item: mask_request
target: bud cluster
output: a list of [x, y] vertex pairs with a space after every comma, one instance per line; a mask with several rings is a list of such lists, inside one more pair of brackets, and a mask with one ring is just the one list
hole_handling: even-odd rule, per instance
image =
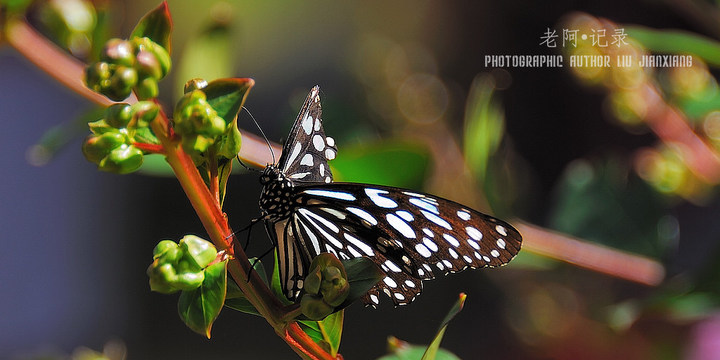
[[140, 100], [155, 98], [158, 94], [158, 83], [169, 71], [171, 64], [170, 56], [166, 49], [146, 37], [136, 37], [130, 40], [111, 39], [106, 43], [101, 55], [101, 61], [95, 63], [88, 66], [85, 73], [85, 82], [90, 89], [102, 94], [115, 101], [120, 101], [128, 97], [133, 89]]
[[210, 242], [193, 235], [186, 235], [177, 243], [171, 240], [164, 240], [158, 243], [153, 252], [153, 262], [147, 269], [151, 290], [163, 293], [171, 293], [196, 289], [202, 284], [205, 278], [204, 270], [217, 256], [217, 250]]
[[159, 113], [157, 105], [148, 101], [142, 101], [132, 105], [121, 103], [115, 104], [107, 108], [103, 119], [89, 124], [92, 134], [87, 137], [82, 147], [83, 153], [88, 160], [98, 165], [99, 170], [122, 174], [133, 172], [140, 168], [143, 162], [143, 151], [133, 145], [135, 132], [139, 128], [147, 127], [149, 122]]
[[311, 264], [309, 272], [305, 279], [303, 288], [305, 292], [301, 300], [301, 309], [304, 315], [313, 320], [319, 320], [324, 318], [334, 312], [347, 298], [349, 294], [350, 287], [345, 269], [340, 261], [334, 256], [328, 253], [324, 253], [315, 258]]

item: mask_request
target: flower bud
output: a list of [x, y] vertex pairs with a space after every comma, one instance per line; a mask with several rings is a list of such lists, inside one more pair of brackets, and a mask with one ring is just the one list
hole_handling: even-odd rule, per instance
[[146, 37], [141, 38], [134, 38], [133, 41], [136, 45], [139, 52], [143, 51], [147, 51], [153, 54], [159, 66], [160, 70], [160, 76], [156, 78], [159, 80], [164, 77], [169, 71], [171, 67], [171, 59], [169, 54], [165, 48]]
[[199, 78], [195, 78], [186, 82], [186, 83], [184, 87], [184, 93], [186, 94], [194, 90], [200, 90], [204, 88], [208, 85], [208, 82], [204, 79]]
[[115, 149], [124, 144], [127, 139], [125, 135], [118, 132], [109, 132], [101, 135], [91, 135], [87, 137], [82, 147], [82, 151], [85, 157], [91, 162], [98, 164]]
[[132, 109], [130, 105], [125, 103], [118, 103], [110, 106], [106, 109], [105, 114], [105, 122], [109, 125], [113, 127], [118, 129], [127, 127], [128, 124], [132, 118]]
[[153, 251], [153, 258], [156, 259], [162, 263], [171, 263], [173, 264], [178, 262], [182, 255], [182, 253], [177, 243], [171, 240], [163, 240], [157, 244]]
[[133, 44], [125, 40], [115, 38], [107, 41], [101, 54], [101, 60], [114, 64], [125, 66], [132, 66], [135, 62], [135, 51]]
[[133, 68], [122, 66], [118, 66], [115, 70], [110, 78], [110, 82], [108, 87], [103, 89], [102, 93], [112, 100], [117, 101], [123, 100], [129, 96], [133, 88], [136, 84], [138, 80], [137, 73]]
[[143, 100], [155, 98], [158, 96], [159, 92], [158, 84], [156, 78], [150, 77], [146, 77], [140, 81], [137, 85], [135, 89], [138, 99]]
[[307, 317], [312, 320], [321, 320], [328, 316], [334, 311], [334, 307], [326, 303], [319, 297], [307, 294], [302, 297], [300, 304], [301, 309], [303, 314]]
[[121, 174], [133, 172], [139, 169], [143, 162], [143, 152], [134, 146], [124, 144], [113, 150], [104, 158], [98, 163], [100, 170]]
[[96, 92], [100, 92], [105, 87], [109, 86], [109, 79], [111, 75], [109, 64], [105, 62], [97, 62], [86, 67], [85, 72], [85, 82], [88, 88]]
[[158, 105], [151, 101], [140, 101], [132, 105], [132, 110], [134, 115], [137, 119], [138, 124], [136, 125], [139, 127], [144, 127], [148, 126], [151, 121], [155, 119], [159, 111]]
[[186, 235], [180, 241], [180, 247], [186, 254], [186, 258], [192, 259], [199, 268], [203, 268], [210, 264], [217, 257], [217, 250], [211, 242], [193, 235]]
[[158, 61], [154, 54], [149, 51], [142, 50], [137, 53], [135, 67], [141, 76], [147, 76], [152, 77], [156, 80], [162, 78], [162, 70]]
[[173, 285], [177, 282], [177, 275], [172, 264], [159, 264], [155, 260], [148, 268], [146, 272], [149, 277], [150, 286], [152, 291], [169, 294], [179, 291], [179, 289]]

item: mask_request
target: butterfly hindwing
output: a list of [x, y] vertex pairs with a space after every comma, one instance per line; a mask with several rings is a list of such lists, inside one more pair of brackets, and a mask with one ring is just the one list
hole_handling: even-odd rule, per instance
[[461, 271], [466, 268], [492, 267], [507, 264], [520, 250], [521, 236], [513, 227], [503, 221], [468, 208], [452, 201], [398, 188], [363, 184], [333, 183], [319, 186], [307, 185], [296, 186], [294, 202], [300, 204], [295, 216], [300, 218], [312, 244], [307, 248], [317, 251], [334, 253], [339, 259], [345, 259], [366, 256], [372, 258], [388, 276], [365, 299], [376, 304], [378, 290], [385, 292], [396, 305], [403, 305], [412, 301], [422, 288], [420, 280], [433, 278], [435, 272], [445, 273]]
[[332, 182], [332, 175], [326, 161], [334, 159], [337, 151], [333, 138], [325, 136], [322, 124], [322, 112], [319, 94], [319, 87], [315, 86], [307, 97], [285, 143], [279, 163], [279, 168], [286, 176], [294, 181], [302, 182], [327, 183]]

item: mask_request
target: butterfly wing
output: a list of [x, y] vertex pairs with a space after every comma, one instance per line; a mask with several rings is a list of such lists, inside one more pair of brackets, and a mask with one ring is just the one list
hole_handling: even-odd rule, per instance
[[468, 208], [452, 201], [399, 188], [363, 184], [341, 183], [296, 186], [293, 202], [299, 204], [293, 213], [292, 220], [298, 243], [308, 251], [308, 257], [312, 258], [322, 252], [331, 252], [341, 259], [346, 259], [364, 256], [371, 258], [385, 272], [386, 277], [365, 296], [365, 302], [372, 305], [379, 304], [378, 295], [381, 291], [388, 295], [396, 305], [408, 305], [422, 290], [421, 280], [433, 278], [436, 271], [447, 273], [460, 271], [467, 268], [493, 267], [503, 265], [510, 261], [520, 250], [522, 239], [518, 231], [503, 221]]
[[329, 183], [333, 180], [327, 161], [335, 158], [337, 151], [334, 140], [330, 137], [325, 137], [321, 115], [322, 111], [319, 94], [319, 87], [315, 86], [308, 95], [294, 123], [284, 147], [277, 167], [289, 178], [294, 181], [301, 182]]

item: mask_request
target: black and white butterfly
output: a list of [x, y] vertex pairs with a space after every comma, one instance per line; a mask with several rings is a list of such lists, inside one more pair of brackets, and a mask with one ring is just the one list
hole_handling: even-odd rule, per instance
[[280, 279], [285, 296], [294, 301], [300, 295], [311, 260], [320, 253], [329, 252], [341, 259], [367, 257], [373, 260], [387, 276], [363, 297], [365, 303], [373, 306], [379, 303], [379, 293], [384, 292], [397, 305], [409, 305], [422, 290], [422, 280], [433, 279], [435, 270], [446, 273], [460, 271], [466, 268], [494, 267], [508, 263], [520, 250], [522, 238], [518, 231], [505, 222], [448, 200], [395, 187], [350, 183], [332, 183], [333, 177], [327, 162], [335, 158], [337, 151], [334, 139], [325, 136], [322, 123], [319, 89], [316, 85], [310, 92], [291, 130], [278, 163], [268, 165], [260, 176], [263, 188], [259, 203], [266, 229], [277, 250]]

